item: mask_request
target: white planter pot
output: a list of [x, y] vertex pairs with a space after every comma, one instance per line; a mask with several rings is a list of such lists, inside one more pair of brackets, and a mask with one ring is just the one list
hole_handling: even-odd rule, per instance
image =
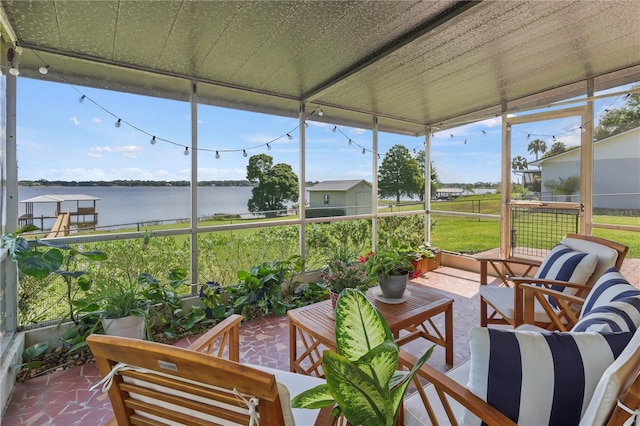
[[408, 279], [408, 273], [403, 275], [390, 275], [386, 280], [381, 276], [378, 277], [379, 284], [383, 297], [390, 299], [398, 299], [403, 297], [407, 285]]
[[145, 321], [143, 317], [139, 316], [130, 316], [121, 318], [113, 319], [102, 318], [102, 324], [105, 331], [105, 334], [122, 337], [127, 337], [141, 339], [145, 339]]

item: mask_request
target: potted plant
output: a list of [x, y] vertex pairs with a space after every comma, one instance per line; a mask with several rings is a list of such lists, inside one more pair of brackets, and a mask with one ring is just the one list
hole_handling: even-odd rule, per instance
[[359, 263], [351, 263], [338, 259], [333, 259], [328, 261], [326, 265], [321, 270], [320, 274], [324, 283], [330, 291], [331, 299], [334, 310], [335, 308], [338, 296], [345, 288], [357, 288], [365, 292], [368, 285], [368, 280], [363, 265]]
[[396, 371], [399, 355], [399, 349], [384, 318], [368, 300], [362, 292], [356, 289], [344, 289], [337, 302], [335, 332], [337, 352], [327, 350], [323, 352], [322, 368], [327, 382], [293, 397], [291, 404], [293, 408], [310, 408], [315, 409], [337, 404], [332, 412], [336, 417], [343, 415], [352, 425], [393, 425], [401, 407], [404, 394], [415, 373], [429, 358], [434, 348], [434, 345], [422, 356], [410, 371]]
[[105, 289], [102, 297], [100, 301], [102, 309], [101, 321], [105, 334], [126, 337], [144, 339], [145, 336], [151, 340], [151, 334], [148, 319], [148, 304], [143, 294], [143, 288], [140, 283], [132, 280], [128, 280], [122, 281], [113, 279]]
[[391, 299], [403, 297], [408, 279], [408, 275], [414, 270], [413, 259], [408, 253], [395, 245], [390, 249], [370, 253], [363, 259], [367, 276], [371, 278], [377, 278], [383, 297]]

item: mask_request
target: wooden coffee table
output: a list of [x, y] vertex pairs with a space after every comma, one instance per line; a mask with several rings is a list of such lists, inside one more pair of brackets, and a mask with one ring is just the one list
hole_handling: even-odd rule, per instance
[[[397, 304], [384, 303], [375, 297], [371, 288], [367, 293], [367, 297], [385, 318], [398, 345], [403, 345], [419, 338], [423, 338], [444, 347], [447, 367], [453, 366], [453, 299], [441, 295], [421, 285], [408, 284], [407, 289], [412, 295], [404, 302]], [[335, 341], [335, 322], [329, 315], [332, 309], [329, 300], [288, 311], [290, 327], [290, 371], [322, 377], [322, 350], [326, 349], [336, 350]], [[444, 333], [433, 323], [432, 318], [443, 313], [445, 317]], [[304, 351], [298, 355], [297, 339], [300, 339], [304, 347]]]

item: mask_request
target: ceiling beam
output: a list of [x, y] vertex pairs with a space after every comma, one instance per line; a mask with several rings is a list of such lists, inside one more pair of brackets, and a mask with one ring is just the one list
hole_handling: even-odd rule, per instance
[[400, 37], [388, 43], [371, 56], [365, 57], [317, 86], [303, 95], [301, 101], [304, 102], [311, 102], [321, 96], [327, 91], [331, 89], [351, 76], [364, 70], [391, 54], [446, 23], [475, 6], [479, 4], [482, 0], [474, 0], [470, 1], [460, 1], [455, 5], [435, 17], [424, 22], [411, 31], [404, 34]]

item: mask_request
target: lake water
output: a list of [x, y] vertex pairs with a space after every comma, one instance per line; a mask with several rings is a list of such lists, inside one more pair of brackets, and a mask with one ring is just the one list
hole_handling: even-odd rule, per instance
[[[190, 218], [190, 187], [19, 187], [18, 199], [22, 200], [46, 194], [84, 194], [99, 198], [96, 205], [98, 213], [98, 227], [104, 227], [132, 223], [155, 221], [172, 221]], [[198, 187], [198, 217], [211, 216], [224, 213], [233, 214], [248, 213], [247, 202], [251, 196], [252, 187]], [[56, 203], [34, 203], [34, 216], [54, 216], [56, 207]], [[76, 202], [67, 202], [62, 204], [62, 210], [76, 210]], [[19, 203], [19, 215], [25, 214], [25, 203]], [[80, 206], [90, 206], [91, 202], [82, 202]], [[54, 222], [45, 222], [50, 228]], [[35, 226], [40, 226], [39, 221]]]

